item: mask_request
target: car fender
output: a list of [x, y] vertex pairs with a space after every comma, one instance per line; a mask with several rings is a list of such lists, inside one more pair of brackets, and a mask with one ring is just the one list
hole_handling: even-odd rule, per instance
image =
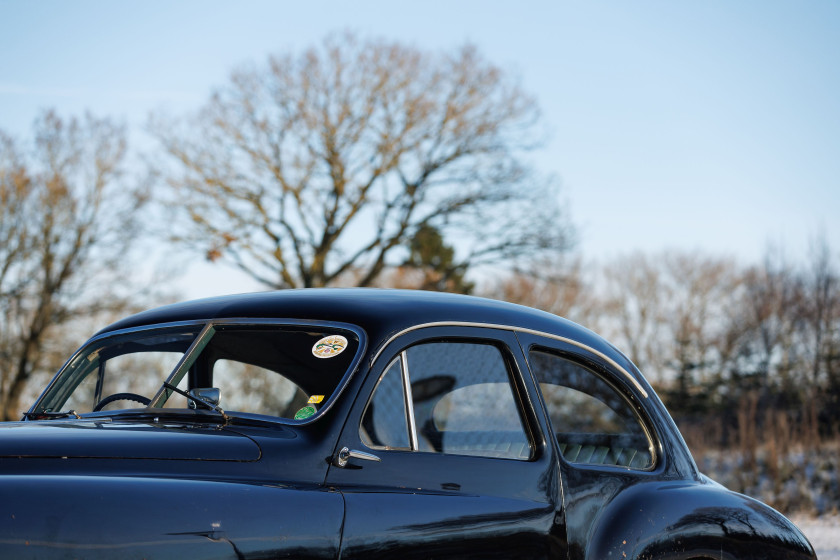
[[259, 557], [336, 558], [339, 550], [343, 515], [343, 499], [339, 493], [317, 487], [305, 488], [271, 484], [255, 484], [223, 481], [111, 476], [47, 476], [11, 475], [0, 478], [0, 542], [4, 557], [22, 559], [45, 559], [73, 557], [97, 558], [230, 558]]
[[796, 526], [775, 510], [751, 498], [728, 490], [704, 477], [696, 482], [646, 483], [636, 485], [617, 495], [602, 511], [595, 522], [586, 555], [589, 560], [622, 559], [690, 560], [699, 559], [754, 560], [783, 559], [816, 559], [813, 548]]

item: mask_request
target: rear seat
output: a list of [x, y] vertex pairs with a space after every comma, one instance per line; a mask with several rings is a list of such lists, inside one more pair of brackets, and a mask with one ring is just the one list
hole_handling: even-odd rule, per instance
[[650, 465], [650, 452], [632, 448], [574, 444], [559, 442], [559, 447], [564, 458], [569, 462], [578, 463], [622, 466], [636, 468], [644, 468]]
[[[564, 434], [557, 434], [559, 446], [564, 459], [573, 463], [611, 465], [635, 468], [647, 468], [651, 463], [651, 455], [649, 450], [640, 448], [644, 443], [627, 434], [613, 434], [587, 433]], [[436, 433], [434, 438], [438, 443], [426, 443], [420, 447], [444, 453], [528, 460], [531, 455], [531, 448], [523, 433], [500, 431], [445, 431]]]

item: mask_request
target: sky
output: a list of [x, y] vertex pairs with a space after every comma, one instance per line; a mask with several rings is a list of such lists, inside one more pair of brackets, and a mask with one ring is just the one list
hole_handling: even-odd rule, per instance
[[[805, 2], [765, 0], [521, 2], [470, 1], [376, 2], [184, 1], [0, 0], [0, 129], [23, 139], [40, 110], [51, 107], [67, 117], [87, 110], [127, 121], [134, 146], [149, 144], [143, 128], [151, 110], [179, 115], [198, 108], [238, 65], [264, 62], [270, 53], [299, 52], [345, 29], [366, 36], [398, 40], [426, 50], [450, 50], [471, 42], [490, 60], [518, 78], [523, 88], [537, 98], [549, 135], [543, 147], [531, 155], [539, 172], [554, 176], [561, 186], [560, 195], [578, 229], [577, 251], [586, 259], [603, 261], [635, 251], [687, 250], [758, 262], [770, 244], [784, 247], [786, 254], [804, 258], [811, 240], [822, 235], [836, 253], [840, 245], [840, 2], [825, 0]], [[189, 293], [207, 295], [256, 288], [239, 274], [214, 266], [212, 283]], [[211, 265], [195, 262], [191, 274], [206, 277]]]

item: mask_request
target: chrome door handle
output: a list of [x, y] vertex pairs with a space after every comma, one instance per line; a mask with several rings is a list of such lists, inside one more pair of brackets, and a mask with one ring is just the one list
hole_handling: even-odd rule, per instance
[[356, 450], [352, 450], [346, 447], [343, 447], [336, 456], [335, 461], [335, 465], [342, 468], [346, 466], [349, 459], [353, 458], [363, 460], [381, 462], [381, 460], [378, 456], [368, 453]]

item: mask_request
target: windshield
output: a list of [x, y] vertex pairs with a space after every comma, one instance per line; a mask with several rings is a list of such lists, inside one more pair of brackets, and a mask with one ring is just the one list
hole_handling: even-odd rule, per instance
[[[198, 401], [184, 397], [183, 392], [203, 394], [210, 388], [218, 388], [218, 406], [230, 413], [256, 414], [295, 420], [307, 420], [332, 401], [355, 361], [360, 346], [359, 336], [350, 329], [314, 326], [250, 324], [235, 322], [213, 322], [186, 326], [163, 326], [95, 338], [79, 351], [55, 378], [27, 417], [37, 418], [73, 410], [77, 414], [138, 408], [186, 408]], [[179, 388], [180, 392], [168, 388], [164, 383]]]

